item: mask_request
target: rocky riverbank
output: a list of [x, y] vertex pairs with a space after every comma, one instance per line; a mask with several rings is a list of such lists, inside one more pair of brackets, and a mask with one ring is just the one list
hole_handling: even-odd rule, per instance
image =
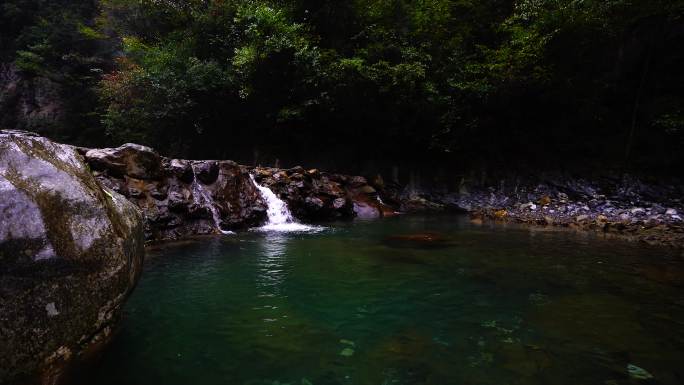
[[627, 176], [620, 178], [597, 178], [590, 180], [560, 176], [523, 181], [503, 181], [496, 187], [469, 187], [462, 185], [459, 193], [420, 193], [406, 194], [401, 201], [413, 202], [417, 209], [421, 201], [431, 202], [423, 207], [449, 208], [469, 213], [473, 221], [505, 221], [542, 226], [552, 226], [591, 231], [650, 244], [684, 247], [684, 185], [679, 181], [655, 184]]
[[110, 149], [80, 149], [97, 179], [103, 184], [122, 194], [139, 207], [145, 214], [145, 233], [148, 240], [175, 239], [194, 234], [207, 234], [247, 228], [264, 222], [266, 207], [253, 182], [267, 186], [286, 202], [296, 218], [307, 221], [359, 218], [375, 218], [403, 213], [454, 210], [469, 213], [475, 221], [492, 220], [589, 230], [649, 243], [680, 247], [684, 245], [684, 186], [677, 181], [667, 184], [652, 184], [632, 177], [587, 179], [559, 176], [501, 181], [495, 188], [462, 183], [456, 193], [437, 189], [423, 190], [384, 181], [381, 176], [367, 177], [345, 175], [298, 167], [287, 169], [242, 166], [230, 161], [170, 159], [162, 156], [150, 148], [133, 144]]

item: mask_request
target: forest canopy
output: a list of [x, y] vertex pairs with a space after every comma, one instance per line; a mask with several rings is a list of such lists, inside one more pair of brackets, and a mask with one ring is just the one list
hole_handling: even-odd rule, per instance
[[[303, 163], [350, 169], [405, 162], [443, 162], [460, 165], [539, 167], [578, 164], [672, 173], [683, 168], [684, 128], [684, 0], [272, 0], [154, 0], [108, 0], [92, 1], [5, 0], [0, 7], [0, 62], [14, 65], [25, 78], [46, 78], [61, 85], [67, 111], [57, 125], [32, 127], [47, 135], [83, 145], [117, 145], [128, 141], [147, 144], [170, 156], [197, 158], [224, 158], [272, 165], [278, 158], [285, 166]], [[22, 129], [20, 120], [4, 115], [0, 123]]]

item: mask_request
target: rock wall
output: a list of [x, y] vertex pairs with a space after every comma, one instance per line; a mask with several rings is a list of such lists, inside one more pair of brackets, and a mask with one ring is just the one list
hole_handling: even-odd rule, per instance
[[0, 63], [0, 121], [0, 126], [8, 128], [34, 129], [53, 126], [64, 118], [64, 108], [60, 94], [61, 88], [58, 84], [44, 77], [24, 78], [13, 64], [5, 63]]
[[381, 192], [370, 184], [365, 177], [353, 176], [323, 172], [316, 169], [305, 170], [301, 167], [283, 170], [283, 169], [257, 167], [252, 171], [258, 183], [268, 187], [287, 203], [294, 216], [304, 220], [325, 220], [355, 218], [377, 218], [396, 214], [397, 207], [392, 207], [382, 201]]
[[369, 218], [393, 215], [396, 210], [380, 201], [378, 191], [368, 183], [365, 178], [328, 173], [296, 167], [291, 169], [255, 168], [239, 165], [231, 161], [170, 159], [161, 156], [151, 148], [133, 144], [126, 144], [117, 148], [99, 149], [80, 149], [96, 178], [104, 185], [121, 194], [137, 205], [144, 212], [146, 240], [175, 239], [194, 234], [209, 234], [258, 226], [266, 221], [266, 204], [249, 175], [254, 175], [256, 182], [270, 188], [287, 203], [294, 216], [302, 221], [341, 219], [357, 217]]
[[83, 159], [74, 148], [23, 132], [0, 131], [0, 256], [0, 383], [28, 384], [38, 382], [51, 384], [56, 382], [70, 362], [85, 355], [107, 340], [118, 317], [124, 301], [135, 285], [141, 272], [144, 253], [143, 223], [140, 211], [122, 196], [100, 185], [91, 174]]

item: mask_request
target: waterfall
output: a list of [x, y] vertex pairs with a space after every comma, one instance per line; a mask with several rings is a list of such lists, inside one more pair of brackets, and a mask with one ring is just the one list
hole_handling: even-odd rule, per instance
[[285, 202], [279, 198], [274, 192], [267, 187], [258, 184], [252, 175], [249, 175], [252, 181], [267, 204], [267, 212], [268, 222], [257, 230], [270, 231], [277, 231], [286, 232], [290, 231], [307, 232], [314, 232], [322, 230], [322, 227], [305, 225], [297, 222], [292, 215]]
[[211, 213], [213, 221], [215, 226], [218, 231], [225, 235], [234, 234], [234, 232], [222, 230], [220, 226], [220, 214], [218, 210], [214, 204], [211, 195], [207, 189], [197, 180], [193, 166], [193, 176], [192, 189], [193, 199], [194, 203], [202, 207], [208, 207]]

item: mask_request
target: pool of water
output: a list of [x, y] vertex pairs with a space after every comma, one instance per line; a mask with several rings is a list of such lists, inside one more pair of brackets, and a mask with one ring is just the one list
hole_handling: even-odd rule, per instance
[[476, 225], [461, 217], [407, 217], [334, 224], [317, 233], [246, 232], [230, 236], [203, 238], [150, 249], [141, 281], [127, 303], [121, 328], [89, 373], [80, 373], [77, 384], [248, 384], [252, 385], [433, 384], [680, 384], [684, 383], [684, 257], [677, 251], [600, 238], [596, 235], [499, 225]]

